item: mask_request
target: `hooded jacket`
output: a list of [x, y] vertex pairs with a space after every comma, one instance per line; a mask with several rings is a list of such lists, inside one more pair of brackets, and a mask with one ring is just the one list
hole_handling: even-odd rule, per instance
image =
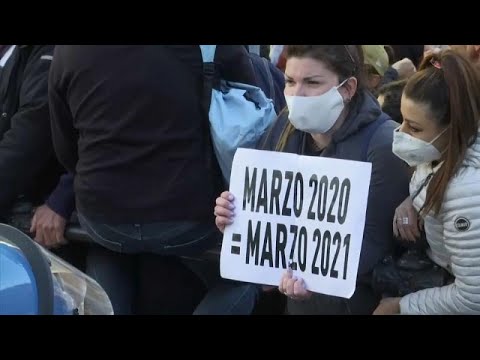
[[[331, 142], [319, 156], [348, 160], [365, 161], [372, 162], [372, 174], [370, 186], [363, 243], [360, 258], [358, 276], [368, 275], [373, 269], [390, 251], [393, 245], [392, 221], [396, 207], [408, 196], [409, 175], [407, 166], [392, 153], [393, 131], [399, 125], [390, 119], [378, 127], [371, 137], [367, 136], [368, 127], [374, 122], [379, 120], [382, 112], [377, 101], [369, 92], [365, 91], [358, 94], [358, 99], [352, 104], [348, 115], [342, 127], [335, 132]], [[288, 111], [284, 111], [279, 117], [261, 143], [260, 148], [274, 151], [284, 128], [289, 124]], [[296, 130], [290, 137], [284, 151], [297, 154], [307, 154], [306, 143], [309, 134]], [[368, 157], [364, 158], [364, 148]]]

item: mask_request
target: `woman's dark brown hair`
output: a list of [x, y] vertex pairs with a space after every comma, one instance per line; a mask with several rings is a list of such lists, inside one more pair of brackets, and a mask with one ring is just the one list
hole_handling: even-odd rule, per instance
[[[355, 104], [359, 97], [359, 91], [363, 89], [364, 85], [364, 78], [363, 55], [362, 49], [360, 45], [286, 45], [285, 52], [287, 60], [294, 57], [301, 58], [310, 58], [320, 61], [325, 64], [328, 69], [338, 75], [340, 83], [351, 77], [357, 78], [357, 90], [349, 105]], [[276, 147], [276, 151], [283, 151], [287, 143], [289, 138], [295, 129], [291, 123], [288, 123], [281, 135], [278, 143]]]
[[428, 188], [427, 195], [422, 214], [428, 214], [432, 209], [437, 216], [440, 211], [444, 196], [449, 182], [456, 173], [464, 158], [468, 147], [472, 145], [477, 137], [478, 127], [478, 122], [480, 118], [480, 77], [472, 63], [462, 55], [450, 50], [446, 50], [438, 54], [432, 54], [426, 57], [421, 64], [418, 72], [409, 79], [404, 91], [404, 96], [417, 103], [426, 105], [430, 110], [432, 118], [440, 128], [448, 128], [444, 136], [448, 136], [448, 145], [440, 160], [444, 162], [432, 178]]

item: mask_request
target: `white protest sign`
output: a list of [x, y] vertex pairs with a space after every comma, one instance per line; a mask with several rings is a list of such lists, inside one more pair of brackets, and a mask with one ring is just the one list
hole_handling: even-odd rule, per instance
[[360, 162], [246, 149], [238, 149], [234, 159], [231, 176], [230, 190], [235, 196], [235, 214], [234, 223], [225, 229], [221, 255], [221, 277], [248, 282], [277, 286], [290, 261], [294, 275], [303, 278], [309, 291], [348, 298], [354, 294], [364, 228], [372, 164]]

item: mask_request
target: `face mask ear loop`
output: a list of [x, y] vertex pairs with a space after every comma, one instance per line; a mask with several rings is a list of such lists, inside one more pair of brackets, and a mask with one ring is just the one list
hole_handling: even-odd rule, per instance
[[[338, 89], [342, 87], [351, 77], [350, 77], [346, 79], [341, 83], [337, 86], [335, 87], [337, 90], [338, 92]], [[351, 102], [351, 98], [346, 98], [344, 101], [345, 104], [349, 104]]]
[[338, 89], [342, 87], [351, 77], [350, 77], [346, 79], [341, 83], [337, 86], [336, 85], [336, 89]]

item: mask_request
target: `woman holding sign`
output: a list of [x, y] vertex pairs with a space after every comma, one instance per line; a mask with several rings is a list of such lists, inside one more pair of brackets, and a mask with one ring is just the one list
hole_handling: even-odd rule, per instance
[[[374, 314], [480, 314], [480, 141], [478, 123], [480, 116], [480, 77], [470, 62], [461, 55], [449, 50], [427, 56], [421, 66], [420, 71], [409, 80], [403, 94], [401, 105], [404, 122], [394, 135], [393, 152], [416, 170], [410, 185], [411, 195], [397, 211], [394, 221], [394, 229], [404, 240], [415, 240], [415, 235], [411, 229], [412, 225], [416, 226], [417, 213], [423, 220], [426, 236], [430, 248], [427, 253], [432, 261], [453, 275], [455, 281], [446, 281], [444, 286], [419, 291], [400, 298], [385, 298], [376, 310]], [[415, 211], [411, 212], [405, 210], [412, 201]]]
[[[287, 61], [285, 75], [286, 83], [285, 92], [288, 108], [282, 113], [259, 145], [258, 149], [373, 163], [363, 244], [358, 272], [356, 291], [350, 299], [309, 293], [302, 279], [294, 277], [291, 270], [286, 271], [282, 279], [279, 278], [279, 290], [288, 297], [288, 313], [293, 314], [371, 314], [379, 302], [370, 286], [371, 271], [382, 258], [391, 251], [393, 240], [391, 221], [395, 209], [407, 195], [409, 178], [407, 167], [392, 152], [393, 131], [397, 126], [380, 108], [374, 97], [363, 86], [363, 57], [361, 46], [347, 45], [288, 45], [286, 49]], [[217, 226], [221, 231], [234, 220], [233, 194], [225, 192], [218, 198], [215, 210]]]

